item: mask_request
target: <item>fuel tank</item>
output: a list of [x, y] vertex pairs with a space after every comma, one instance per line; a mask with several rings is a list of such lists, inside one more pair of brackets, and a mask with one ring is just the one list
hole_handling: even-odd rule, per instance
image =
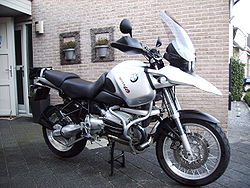
[[115, 88], [115, 92], [114, 93], [115, 95], [120, 97], [126, 102], [128, 106], [133, 107], [139, 106], [150, 102], [155, 98], [156, 92], [157, 91], [153, 90], [148, 79], [147, 75], [148, 74], [144, 72], [144, 69], [148, 67], [149, 65], [140, 61], [134, 60], [128, 60], [130, 61], [125, 61], [117, 65], [107, 74], [107, 78], [110, 79]]

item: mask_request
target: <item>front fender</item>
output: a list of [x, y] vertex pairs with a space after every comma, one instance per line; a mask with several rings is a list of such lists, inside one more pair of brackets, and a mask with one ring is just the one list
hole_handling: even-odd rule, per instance
[[[180, 116], [180, 120], [182, 121], [186, 119], [192, 119], [204, 121], [215, 124], [217, 124], [221, 122], [214, 117], [209, 114], [202, 112], [194, 110], [180, 110], [179, 112]], [[175, 124], [173, 119], [167, 118], [161, 121], [161, 122], [158, 126], [155, 133], [154, 140], [155, 141], [157, 140], [160, 134], [164, 133], [168, 134], [167, 133], [171, 130], [167, 128], [170, 127], [172, 127], [173, 128]]]
[[181, 110], [179, 111], [180, 115], [180, 119], [196, 119], [205, 121], [216, 124], [220, 123], [221, 122], [214, 117], [207, 113], [202, 112], [195, 110]]

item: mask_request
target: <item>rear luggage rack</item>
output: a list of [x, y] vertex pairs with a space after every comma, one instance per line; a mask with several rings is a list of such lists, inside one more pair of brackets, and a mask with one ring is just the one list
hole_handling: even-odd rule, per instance
[[30, 68], [29, 78], [32, 79], [32, 80], [41, 76], [41, 72], [42, 73], [46, 70], [53, 70], [53, 68], [51, 67], [33, 67], [35, 68]]

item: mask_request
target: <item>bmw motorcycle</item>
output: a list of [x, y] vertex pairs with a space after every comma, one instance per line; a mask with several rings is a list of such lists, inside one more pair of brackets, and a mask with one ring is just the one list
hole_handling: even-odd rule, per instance
[[[165, 52], [162, 56], [158, 47], [163, 45], [158, 37], [155, 49], [142, 45], [139, 41], [132, 37], [132, 25], [126, 18], [120, 23], [120, 30], [123, 34], [127, 34], [120, 39], [111, 43], [112, 47], [129, 54], [141, 54], [146, 57], [147, 62], [132, 60], [125, 61], [115, 66], [110, 72], [102, 74], [96, 82], [91, 82], [81, 79], [77, 74], [58, 71], [51, 68], [36, 68], [31, 77], [37, 79], [35, 84], [36, 92], [36, 100], [47, 97], [51, 88], [57, 90], [63, 100], [62, 104], [47, 107], [41, 115], [39, 122], [42, 126], [44, 139], [50, 150], [60, 157], [72, 157], [80, 153], [85, 147], [87, 140], [97, 141], [101, 138], [106, 138], [109, 142], [113, 149], [139, 154], [145, 151], [155, 143], [158, 162], [166, 174], [174, 180], [182, 184], [199, 186], [208, 184], [219, 178], [227, 168], [230, 157], [230, 149], [228, 139], [220, 127], [217, 119], [209, 114], [193, 110], [182, 110], [175, 93], [175, 87], [179, 85], [189, 85], [214, 94], [221, 95], [220, 91], [210, 83], [194, 73], [195, 59], [195, 49], [188, 35], [181, 25], [177, 22], [166, 12], [161, 12], [162, 23], [171, 31], [174, 38], [167, 47]], [[168, 61], [169, 65], [164, 66], [163, 59]], [[111, 154], [111, 162], [113, 163], [115, 157]]]

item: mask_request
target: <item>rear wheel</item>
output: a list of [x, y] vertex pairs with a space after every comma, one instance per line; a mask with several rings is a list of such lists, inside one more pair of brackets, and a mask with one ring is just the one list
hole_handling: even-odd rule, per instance
[[50, 130], [44, 127], [43, 128], [43, 135], [46, 143], [51, 151], [57, 155], [61, 157], [66, 158], [73, 157], [79, 154], [84, 148], [86, 144], [86, 140], [82, 140], [76, 143], [71, 146], [66, 146], [66, 144], [75, 140], [80, 137], [71, 137], [70, 139], [66, 139], [62, 137], [58, 138], [54, 138], [53, 135], [53, 130]]
[[226, 135], [218, 125], [198, 120], [183, 120], [182, 123], [186, 131], [187, 137], [190, 144], [192, 150], [193, 156], [188, 156], [185, 151], [184, 147], [178, 141], [174, 141], [166, 134], [162, 134], [160, 135], [156, 145], [156, 152], [158, 160], [160, 165], [167, 175], [168, 175], [174, 180], [182, 184], [195, 186], [199, 186], [208, 184], [216, 180], [223, 174], [227, 167], [229, 162], [230, 156], [230, 150], [228, 141]]
[[[49, 129], [45, 127], [42, 127], [43, 135], [45, 141], [51, 151], [57, 155], [61, 157], [66, 158], [73, 157], [80, 153], [84, 148], [86, 144], [86, 139], [81, 140], [70, 146], [67, 146], [68, 143], [71, 143], [76, 140], [80, 138], [80, 134], [77, 135], [68, 139], [69, 138], [65, 138], [62, 136], [54, 136], [52, 132], [56, 129]], [[44, 112], [46, 114], [45, 115], [53, 126], [51, 127], [55, 127], [55, 125], [60, 126], [64, 126], [60, 122], [60, 118], [58, 117], [56, 109], [59, 109], [63, 106], [58, 104], [57, 108], [52, 107]], [[74, 118], [72, 117], [68, 117], [72, 120]]]

